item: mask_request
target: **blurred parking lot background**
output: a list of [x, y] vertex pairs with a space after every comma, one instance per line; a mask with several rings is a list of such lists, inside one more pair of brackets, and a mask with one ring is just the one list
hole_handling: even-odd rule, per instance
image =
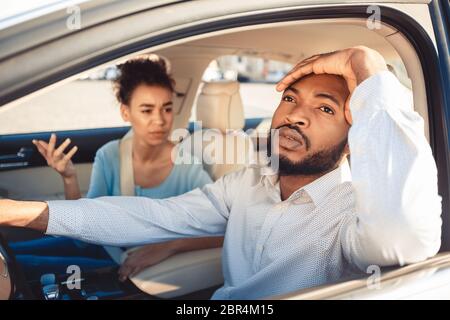
[[[0, 108], [0, 134], [13, 134], [98, 128], [117, 127], [126, 125], [120, 117], [118, 104], [114, 96], [111, 80], [117, 76], [117, 71], [114, 66], [108, 66], [103, 69], [94, 71], [80, 79], [55, 87], [13, 106]], [[228, 56], [214, 60], [206, 70], [203, 77], [203, 81], [217, 81], [238, 80], [241, 84], [241, 94], [246, 118], [271, 118], [273, 112], [278, 105], [281, 95], [275, 89], [275, 83], [290, 69], [290, 65], [274, 61], [253, 58], [234, 56]], [[193, 107], [190, 121], [195, 121], [195, 107]]]

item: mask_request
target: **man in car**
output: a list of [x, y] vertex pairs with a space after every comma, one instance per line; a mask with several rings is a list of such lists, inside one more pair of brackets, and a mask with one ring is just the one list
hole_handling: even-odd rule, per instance
[[[383, 57], [377, 52], [365, 47], [356, 47], [315, 56], [299, 63], [277, 86], [278, 91], [284, 90], [282, 99], [273, 117], [271, 128], [279, 134], [279, 139], [270, 149], [278, 158], [278, 171], [254, 166], [225, 176], [214, 183], [179, 196], [163, 200], [128, 197], [108, 197], [70, 201], [29, 202], [5, 200], [0, 201], [0, 224], [32, 228], [53, 235], [68, 236], [95, 243], [119, 246], [127, 246], [164, 241], [177, 238], [225, 235], [223, 254], [224, 285], [212, 296], [217, 299], [244, 299], [265, 297], [331, 282], [356, 271], [365, 272], [369, 266], [403, 265], [424, 260], [436, 254], [440, 248], [441, 225], [441, 200], [437, 188], [437, 171], [430, 147], [424, 135], [423, 119], [414, 111], [411, 93], [388, 71]], [[351, 152], [351, 170], [346, 156]], [[134, 270], [128, 270], [122, 276], [129, 274]]]

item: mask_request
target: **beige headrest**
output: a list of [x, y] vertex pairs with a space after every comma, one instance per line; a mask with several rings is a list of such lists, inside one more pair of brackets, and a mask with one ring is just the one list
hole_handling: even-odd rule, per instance
[[211, 128], [218, 129], [224, 133], [225, 133], [227, 129], [238, 130], [244, 128], [244, 114], [242, 102], [239, 89], [239, 82], [209, 82], [204, 84], [197, 101], [197, 121], [202, 121], [202, 126], [205, 128]]

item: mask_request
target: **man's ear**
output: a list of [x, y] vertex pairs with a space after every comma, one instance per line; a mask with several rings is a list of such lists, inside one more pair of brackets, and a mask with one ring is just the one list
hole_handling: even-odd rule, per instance
[[120, 111], [122, 119], [126, 122], [129, 122], [130, 120], [130, 107], [126, 105], [122, 104], [120, 106]]
[[351, 155], [350, 154], [350, 150], [348, 142], [345, 146], [344, 151], [344, 152], [346, 155], [347, 156]]

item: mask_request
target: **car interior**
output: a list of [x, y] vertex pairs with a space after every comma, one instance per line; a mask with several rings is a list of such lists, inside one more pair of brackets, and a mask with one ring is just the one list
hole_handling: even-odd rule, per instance
[[[59, 90], [69, 83], [96, 71], [121, 62], [143, 53], [154, 53], [164, 57], [170, 62], [172, 74], [176, 82], [175, 121], [173, 129], [187, 128], [191, 135], [183, 138], [181, 144], [195, 136], [203, 134], [202, 130], [196, 130], [192, 117], [202, 122], [202, 128], [216, 129], [217, 133], [229, 139], [240, 139], [239, 150], [228, 150], [225, 143], [222, 149], [213, 151], [216, 157], [232, 152], [249, 160], [266, 142], [263, 135], [254, 136], [242, 134], [245, 130], [254, 129], [258, 132], [266, 132], [270, 125], [270, 117], [260, 118], [246, 118], [244, 112], [248, 103], [241, 98], [239, 81], [203, 81], [203, 75], [211, 62], [223, 56], [242, 56], [259, 58], [288, 63], [292, 65], [314, 54], [333, 51], [357, 45], [365, 45], [380, 52], [401, 82], [413, 91], [415, 109], [425, 120], [425, 134], [430, 140], [429, 113], [426, 85], [422, 64], [412, 43], [398, 29], [383, 23], [378, 30], [367, 28], [365, 19], [355, 18], [317, 19], [262, 24], [215, 31], [147, 48], [114, 59], [35, 92], [27, 98], [1, 107], [5, 110], [11, 110], [36, 99], [43, 99], [54, 90]], [[221, 266], [221, 248], [192, 251], [175, 255], [143, 271], [123, 284], [117, 280], [117, 270], [102, 269], [83, 276], [83, 290], [74, 290], [59, 293], [69, 299], [85, 299], [91, 296], [108, 299], [207, 299], [223, 282]], [[41, 200], [62, 199], [64, 195], [60, 177], [46, 165], [31, 145], [31, 139], [48, 139], [51, 132], [26, 132], [26, 126], [22, 131], [11, 136], [3, 135], [0, 140], [11, 154], [10, 158], [3, 158], [0, 173], [0, 196], [16, 199]], [[41, 283], [26, 281], [8, 246], [7, 242], [38, 238], [38, 233], [13, 228], [1, 228], [0, 265], [0, 299], [12, 298], [19, 299], [43, 299], [48, 297], [43, 292]], [[109, 128], [91, 128], [75, 130], [61, 130], [56, 132], [61, 141], [69, 136], [80, 149], [80, 154], [74, 158], [82, 192], [87, 193], [93, 158], [96, 150], [108, 141], [120, 138], [128, 131], [129, 127], [120, 125]], [[277, 298], [316, 298], [363, 286], [367, 277], [356, 279], [344, 279], [330, 291], [328, 287], [309, 288]], [[241, 169], [245, 166], [240, 162], [232, 164], [205, 164], [204, 167], [214, 181], [230, 172]], [[434, 265], [448, 263], [450, 258], [442, 252], [434, 261]], [[387, 269], [386, 280], [393, 273], [409, 267], [393, 267]], [[53, 283], [61, 283], [67, 279], [67, 274], [57, 275]], [[403, 272], [410, 273], [416, 270], [410, 267]], [[19, 162], [26, 162], [33, 164], [20, 166]], [[15, 149], [19, 144], [24, 147], [19, 151]], [[199, 150], [188, 150], [194, 154]], [[212, 146], [202, 145], [203, 149]]]

